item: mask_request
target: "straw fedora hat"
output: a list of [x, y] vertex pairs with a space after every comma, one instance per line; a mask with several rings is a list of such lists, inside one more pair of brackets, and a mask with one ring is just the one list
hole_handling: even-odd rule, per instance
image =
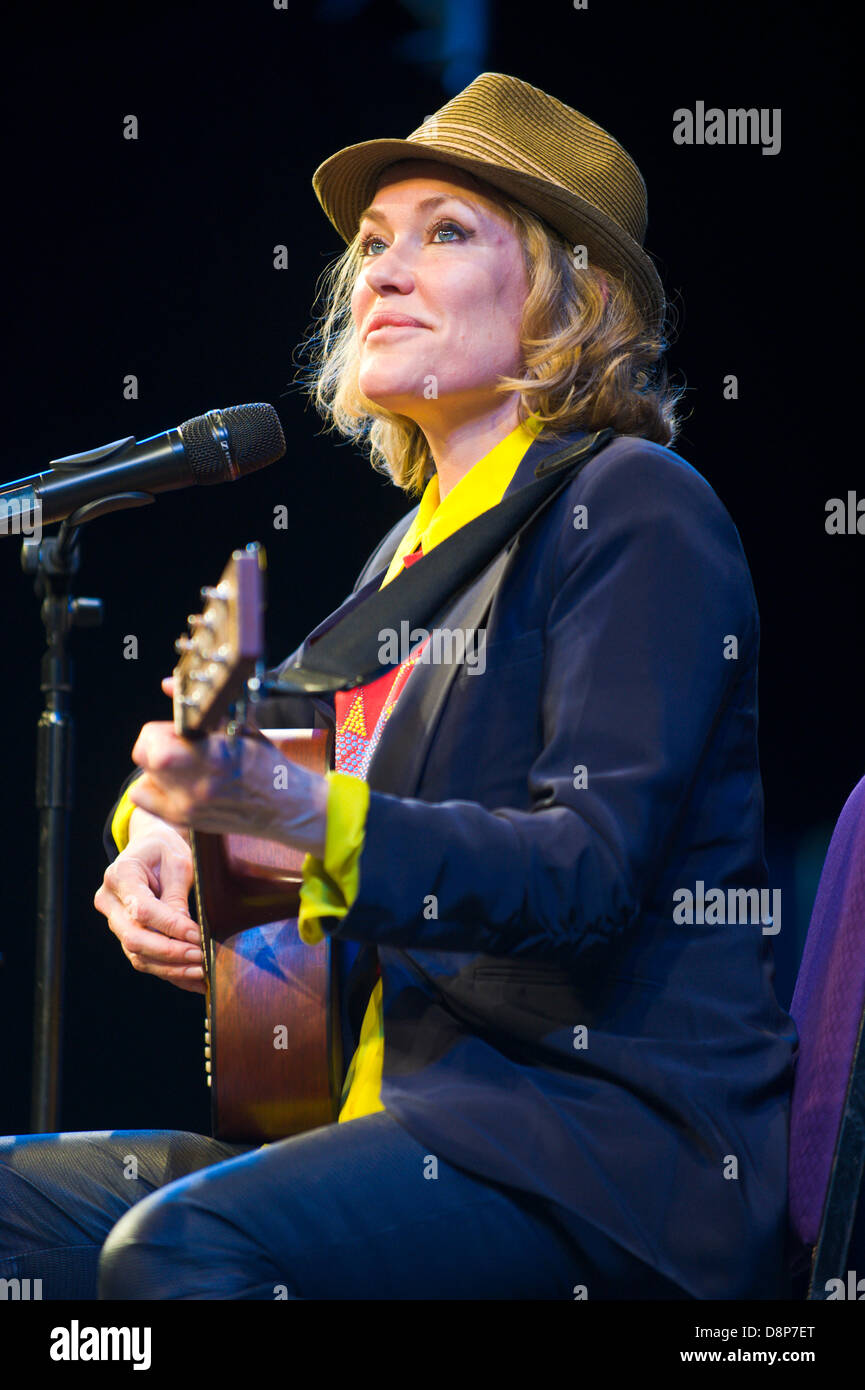
[[374, 139], [343, 148], [320, 164], [313, 177], [313, 189], [327, 216], [348, 244], [356, 235], [362, 213], [372, 201], [383, 170], [402, 159], [426, 159], [464, 169], [531, 210], [574, 245], [586, 245], [589, 260], [623, 274], [651, 326], [658, 329], [664, 319], [665, 297], [661, 280], [643, 245], [647, 220], [646, 186], [634, 160], [608, 132], [584, 115], [528, 83], [507, 75], [486, 71], [404, 139]]

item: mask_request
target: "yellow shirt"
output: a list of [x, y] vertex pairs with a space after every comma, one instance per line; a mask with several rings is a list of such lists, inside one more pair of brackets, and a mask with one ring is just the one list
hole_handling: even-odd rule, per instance
[[[323, 941], [322, 917], [344, 918], [359, 892], [359, 868], [369, 796], [369, 784], [351, 774], [331, 770], [326, 774], [329, 785], [324, 859], [309, 855], [304, 858], [298, 924], [299, 936], [309, 945]], [[440, 501], [438, 479], [435, 473], [425, 488], [415, 518], [393, 558], [382, 583], [382, 588], [403, 570], [403, 557], [421, 545], [424, 553], [501, 500], [527, 450], [543, 428], [532, 415], [477, 461]], [[385, 1109], [380, 1098], [384, 1045], [381, 979], [372, 992], [362, 1024], [359, 1042], [346, 1075], [338, 1120], [342, 1122]], [[119, 851], [126, 847], [133, 805], [125, 792], [113, 816], [111, 831]]]
[[[298, 927], [302, 939], [313, 945], [322, 940], [321, 917], [345, 917], [359, 890], [359, 866], [369, 794], [368, 784], [349, 773], [328, 772], [329, 785], [325, 855], [323, 860], [308, 855], [304, 861]], [[403, 570], [403, 557], [412, 553], [420, 542], [424, 553], [501, 500], [527, 450], [542, 427], [531, 415], [525, 425], [519, 425], [473, 466], [440, 501], [437, 475], [432, 476], [425, 489], [415, 518], [391, 562], [381, 588]], [[379, 978], [372, 992], [362, 1024], [358, 1047], [352, 1059], [344, 1083], [339, 1122], [384, 1110], [380, 1095], [384, 1049], [382, 982]]]

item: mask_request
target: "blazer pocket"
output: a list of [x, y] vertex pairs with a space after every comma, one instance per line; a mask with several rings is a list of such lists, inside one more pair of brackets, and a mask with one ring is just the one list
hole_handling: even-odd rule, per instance
[[472, 972], [472, 978], [508, 981], [521, 985], [548, 984], [569, 986], [572, 982], [568, 971], [558, 966], [541, 963], [536, 964], [524, 962], [510, 964], [503, 961], [502, 963], [477, 965]]
[[660, 991], [666, 988], [666, 982], [662, 980], [656, 980], [641, 976], [617, 974], [611, 977], [611, 983], [618, 985], [632, 985], [640, 989], [647, 989], [653, 991]]

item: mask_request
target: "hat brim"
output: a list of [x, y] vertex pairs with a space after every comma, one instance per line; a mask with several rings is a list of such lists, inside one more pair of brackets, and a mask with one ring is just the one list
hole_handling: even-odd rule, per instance
[[363, 212], [372, 203], [380, 176], [390, 165], [405, 159], [426, 160], [463, 169], [538, 214], [573, 245], [585, 245], [591, 259], [593, 252], [602, 264], [624, 275], [653, 329], [661, 327], [665, 312], [664, 288], [654, 264], [638, 242], [596, 207], [566, 188], [526, 173], [458, 154], [415, 140], [385, 138], [367, 141], [344, 148], [325, 160], [313, 175], [313, 188], [326, 215], [348, 244], [356, 235]]

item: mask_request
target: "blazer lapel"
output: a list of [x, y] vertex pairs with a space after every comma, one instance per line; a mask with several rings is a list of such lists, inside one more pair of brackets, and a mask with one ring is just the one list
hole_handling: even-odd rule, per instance
[[[412, 796], [416, 793], [439, 720], [458, 669], [457, 663], [433, 665], [419, 662], [414, 668], [381, 735], [369, 764], [367, 780], [371, 789], [402, 796]], [[495, 595], [512, 559], [513, 542], [495, 557], [485, 570], [452, 605], [439, 626], [470, 632], [483, 628]], [[545, 458], [579, 441], [588, 432], [579, 429], [553, 441], [542, 434], [534, 441], [523, 457], [504, 495], [508, 496], [534, 480], [535, 468]]]
[[[438, 722], [452, 683], [459, 669], [457, 663], [426, 664], [420, 661], [414, 668], [380, 737], [379, 742], [370, 760], [367, 777], [370, 788], [408, 797], [415, 793]], [[472, 633], [483, 627], [487, 613], [510, 556], [510, 547], [497, 556], [484, 572], [453, 604], [440, 626]]]
[[[378, 558], [379, 566], [377, 572], [311, 631], [300, 645], [280, 666], [284, 666], [300, 661], [306, 664], [310, 649], [318, 638], [339, 622], [363, 601], [380, 588], [392, 558], [418, 511], [416, 506], [398, 525], [398, 534], [388, 546], [385, 540], [371, 559], [370, 564]], [[314, 666], [314, 660], [309, 659], [310, 666]]]
[[533, 442], [521, 459], [514, 476], [502, 497], [508, 497], [521, 488], [535, 481], [535, 468], [547, 458], [575, 445], [589, 433], [585, 430], [575, 429], [555, 438], [543, 431]]
[[382, 569], [359, 589], [353, 593], [335, 610], [308, 634], [301, 645], [289, 660], [302, 659], [304, 663], [314, 667], [314, 659], [310, 655], [310, 648], [314, 646], [315, 641], [380, 587], [386, 571]]

